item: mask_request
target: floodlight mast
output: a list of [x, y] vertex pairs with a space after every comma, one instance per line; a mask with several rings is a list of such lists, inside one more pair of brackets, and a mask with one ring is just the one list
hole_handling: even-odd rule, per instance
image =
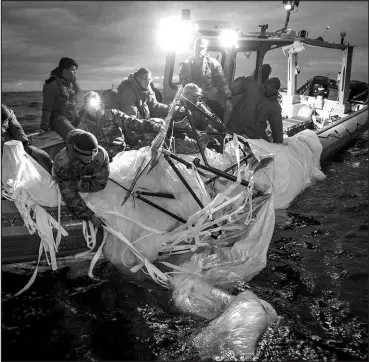
[[300, 1], [298, 0], [295, 0], [291, 1], [283, 1], [283, 5], [286, 12], [287, 12], [284, 26], [283, 28], [275, 32], [277, 33], [281, 32], [282, 33], [286, 31], [288, 26], [289, 21], [291, 12], [295, 9], [297, 9]]

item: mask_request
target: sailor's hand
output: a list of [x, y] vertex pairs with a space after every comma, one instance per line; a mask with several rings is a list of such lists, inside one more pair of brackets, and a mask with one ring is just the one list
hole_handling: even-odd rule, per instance
[[154, 131], [156, 132], [160, 131], [163, 125], [163, 120], [159, 118], [152, 118], [151, 117], [150, 122], [152, 126]]
[[24, 141], [23, 144], [24, 149], [27, 154], [31, 155], [32, 153], [32, 149], [30, 147], [30, 142], [28, 141]]
[[230, 99], [227, 99], [225, 103], [225, 107], [227, 111], [232, 111], [232, 103]]
[[91, 217], [90, 221], [94, 224], [93, 225], [98, 228], [103, 228], [101, 227], [105, 225], [105, 224], [102, 219], [101, 219], [97, 216], [95, 214]]
[[40, 129], [38, 131], [38, 135], [42, 135], [48, 132], [50, 132], [49, 128], [48, 130]]

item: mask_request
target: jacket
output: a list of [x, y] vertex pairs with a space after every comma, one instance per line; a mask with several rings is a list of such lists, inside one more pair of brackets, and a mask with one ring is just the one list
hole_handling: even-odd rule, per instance
[[133, 74], [131, 74], [121, 82], [117, 89], [120, 96], [120, 105], [119, 109], [126, 114], [130, 116], [135, 116], [140, 119], [145, 119], [147, 120], [153, 117], [162, 118], [166, 116], [169, 109], [168, 105], [157, 102], [155, 95], [150, 86], [147, 91], [142, 88], [135, 78]]
[[283, 128], [281, 111], [281, 107], [278, 101], [278, 92], [271, 94], [266, 94], [263, 86], [259, 84], [256, 80], [249, 77], [241, 77], [236, 79], [232, 89], [234, 95], [242, 94], [241, 98], [235, 106], [232, 112], [231, 119], [228, 125], [229, 130], [238, 134], [246, 134], [247, 137], [253, 139], [264, 139], [269, 141], [266, 131], [268, 120], [272, 133], [274, 143], [283, 143]]
[[206, 53], [203, 59], [201, 79], [193, 79], [191, 67], [194, 62], [192, 56], [181, 64], [179, 74], [179, 79], [180, 83], [184, 85], [188, 83], [194, 83], [200, 87], [205, 97], [209, 99], [213, 100], [217, 92], [220, 91], [221, 95], [226, 99], [232, 99], [232, 94], [229, 87], [222, 68], [219, 62], [215, 59], [211, 57]]
[[84, 110], [81, 111], [82, 119], [78, 127], [78, 128], [91, 133], [94, 134], [98, 141], [99, 145], [107, 151], [110, 161], [112, 161], [113, 157], [120, 152], [124, 151], [126, 149], [126, 145], [119, 116], [116, 114], [115, 110], [105, 109], [103, 114], [98, 117], [93, 117]]
[[79, 194], [79, 192], [96, 192], [104, 189], [108, 181], [110, 169], [109, 168], [109, 158], [107, 152], [100, 146], [98, 146], [98, 153], [90, 164], [84, 164], [78, 160], [75, 155], [73, 146], [75, 137], [84, 131], [77, 129], [69, 132], [66, 141], [66, 147], [57, 154], [54, 160], [53, 170], [61, 193], [62, 199], [71, 210], [79, 219], [88, 220], [94, 215], [93, 211], [89, 209], [85, 202]]
[[[60, 116], [66, 117], [68, 120], [73, 121], [77, 114], [77, 108], [76, 95], [78, 90], [74, 82], [68, 83], [62, 78], [59, 68], [55, 68], [51, 73], [49, 79], [46, 80], [43, 89], [43, 100], [42, 111], [52, 112], [51, 113], [50, 121]], [[40, 126], [41, 129], [47, 130], [50, 125], [42, 122]]]
[[[113, 156], [126, 148], [143, 147], [151, 144], [157, 133], [154, 129], [155, 121], [139, 119], [133, 116], [129, 116], [119, 110], [113, 109], [105, 109], [104, 113], [98, 120], [90, 116], [83, 109], [81, 113], [82, 120], [78, 128], [83, 129], [92, 133], [97, 137], [99, 144], [107, 150], [112, 159]], [[115, 141], [122, 142], [122, 146], [116, 146], [118, 147], [113, 149], [111, 154], [109, 150]]]
[[26, 142], [28, 143], [29, 141], [22, 127], [18, 121], [13, 111], [3, 104], [1, 106], [2, 119], [1, 120], [1, 148], [3, 148], [3, 143], [14, 139], [22, 142], [22, 143]]

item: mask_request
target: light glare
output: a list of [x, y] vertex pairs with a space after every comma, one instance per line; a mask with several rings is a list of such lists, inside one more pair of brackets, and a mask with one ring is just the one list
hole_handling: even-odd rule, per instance
[[222, 46], [227, 47], [231, 47], [236, 45], [238, 40], [238, 35], [236, 31], [231, 29], [223, 29], [220, 34], [219, 38]]
[[100, 103], [100, 99], [99, 99], [96, 97], [91, 97], [88, 102], [88, 107], [91, 109], [95, 109], [95, 111], [98, 107], [99, 108]]
[[186, 47], [190, 45], [192, 38], [192, 22], [188, 20], [182, 20], [178, 17], [173, 17], [171, 18], [163, 19], [158, 33], [158, 41], [160, 46], [166, 51], [175, 51]]

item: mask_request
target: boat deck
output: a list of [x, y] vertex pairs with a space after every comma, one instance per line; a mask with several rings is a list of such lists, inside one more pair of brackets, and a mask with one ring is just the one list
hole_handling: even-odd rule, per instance
[[[18, 210], [13, 202], [2, 199], [1, 232], [2, 236], [1, 245], [1, 258], [2, 264], [16, 263], [30, 261], [37, 261], [39, 249], [40, 239], [37, 233], [30, 235]], [[58, 258], [66, 256], [74, 255], [80, 252], [88, 250], [82, 232], [82, 221], [76, 220], [68, 209], [64, 206], [61, 210], [61, 223], [64, 229], [68, 232], [68, 236], [62, 238], [59, 248]], [[57, 208], [45, 208], [57, 221]], [[102, 240], [102, 232], [98, 232], [97, 242], [98, 246]], [[54, 236], [55, 238], [58, 230], [54, 229]]]
[[306, 129], [314, 129], [314, 124], [312, 120], [306, 120], [305, 118], [299, 117], [294, 117], [287, 119], [283, 120], [283, 133], [290, 137], [299, 132]]

